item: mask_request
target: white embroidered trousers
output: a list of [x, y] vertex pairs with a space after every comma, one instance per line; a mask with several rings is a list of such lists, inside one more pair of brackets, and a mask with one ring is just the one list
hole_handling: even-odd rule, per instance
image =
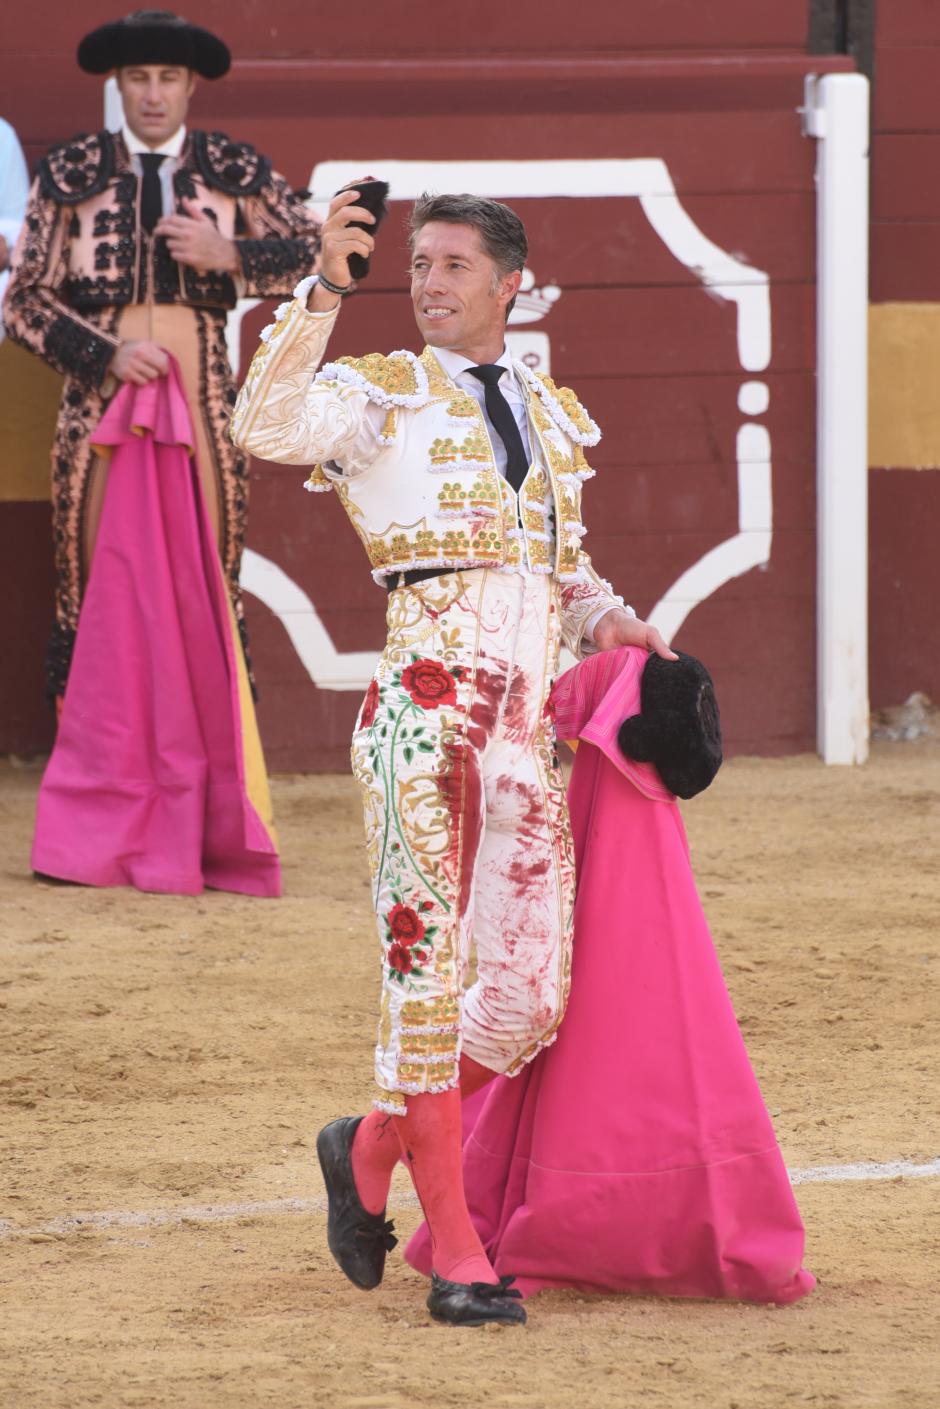
[[[401, 1115], [408, 1094], [443, 1090], [458, 1084], [460, 1051], [493, 1070], [512, 1073], [555, 1037], [568, 998], [574, 890], [573, 850], [548, 701], [560, 643], [558, 587], [550, 576], [479, 569], [445, 575], [395, 589], [388, 602], [388, 641], [363, 704], [352, 745], [353, 767], [362, 792], [376, 916], [383, 955], [382, 1005], [376, 1054], [377, 1106]], [[475, 980], [465, 987], [472, 956], [476, 962]]]

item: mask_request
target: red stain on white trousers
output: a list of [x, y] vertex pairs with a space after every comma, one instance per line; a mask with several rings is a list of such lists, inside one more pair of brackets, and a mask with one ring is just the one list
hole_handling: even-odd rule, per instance
[[[557, 585], [547, 576], [474, 569], [397, 589], [389, 598], [389, 637], [354, 734], [351, 759], [362, 794], [378, 931], [383, 953], [383, 995], [375, 1064], [380, 1107], [401, 1113], [408, 1095], [455, 1086], [461, 1050], [492, 1071], [513, 1072], [552, 1039], [563, 1015], [569, 987], [574, 864], [565, 796], [546, 704], [557, 662], [560, 636]], [[471, 955], [476, 959], [476, 980], [464, 991]]]

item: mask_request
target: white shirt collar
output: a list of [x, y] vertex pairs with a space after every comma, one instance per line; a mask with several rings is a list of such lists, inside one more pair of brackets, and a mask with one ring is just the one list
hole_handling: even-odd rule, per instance
[[[434, 348], [433, 351], [444, 371], [451, 379], [456, 381], [457, 377], [478, 364], [460, 354], [447, 349]], [[496, 359], [496, 363], [512, 373], [512, 359], [508, 347], [504, 346], [503, 353]]]
[[136, 136], [125, 122], [122, 126], [121, 133], [129, 153], [133, 155], [150, 153], [163, 156], [178, 157], [185, 142], [187, 129], [185, 125], [181, 125], [177, 132], [163, 144], [156, 148], [149, 147]]

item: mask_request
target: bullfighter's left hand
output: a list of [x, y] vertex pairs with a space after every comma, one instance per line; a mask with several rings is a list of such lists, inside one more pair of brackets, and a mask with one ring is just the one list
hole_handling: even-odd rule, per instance
[[202, 273], [210, 271], [238, 273], [240, 265], [236, 244], [221, 234], [213, 221], [205, 214], [196, 200], [183, 200], [186, 215], [175, 214], [163, 217], [155, 227], [153, 234], [166, 237], [170, 253], [175, 260]]
[[593, 629], [594, 642], [599, 650], [608, 650], [623, 646], [638, 646], [669, 660], [677, 660], [677, 656], [669, 647], [659, 630], [618, 607], [607, 612], [596, 624]]

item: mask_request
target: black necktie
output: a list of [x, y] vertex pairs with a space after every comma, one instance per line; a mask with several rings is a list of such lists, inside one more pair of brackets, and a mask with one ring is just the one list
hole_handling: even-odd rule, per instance
[[165, 157], [153, 152], [139, 155], [143, 174], [140, 205], [140, 222], [145, 231], [151, 233], [163, 214], [162, 186], [159, 169]]
[[494, 429], [504, 445], [507, 456], [506, 480], [517, 493], [520, 489], [529, 469], [528, 459], [521, 434], [510, 406], [498, 386], [500, 378], [507, 369], [499, 364], [486, 364], [466, 369], [484, 385], [486, 413]]

